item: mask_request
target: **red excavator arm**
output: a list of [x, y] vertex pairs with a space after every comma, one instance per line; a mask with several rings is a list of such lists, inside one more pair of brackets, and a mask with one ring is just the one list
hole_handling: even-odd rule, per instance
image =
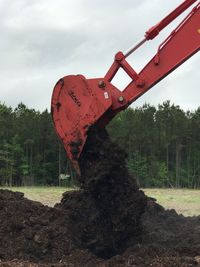
[[[194, 54], [200, 50], [200, 2], [197, 3], [192, 10], [184, 19], [159, 46], [156, 54], [138, 74], [125, 59], [143, 44], [143, 43], [156, 37], [160, 31], [187, 9], [189, 7], [197, 1], [195, 0], [186, 0], [172, 12], [160, 22], [146, 32], [144, 38], [125, 54], [118, 52], [115, 56], [114, 61], [104, 78], [87, 79], [81, 75], [72, 75], [66, 76], [59, 80], [55, 86], [52, 98], [52, 115], [56, 132], [62, 141], [68, 156], [79, 173], [78, 161], [87, 137], [87, 133], [91, 126], [97, 124], [103, 127], [120, 111], [128, 107], [134, 101]], [[111, 82], [120, 67], [130, 76], [132, 80], [126, 88], [122, 91], [115, 87]]]

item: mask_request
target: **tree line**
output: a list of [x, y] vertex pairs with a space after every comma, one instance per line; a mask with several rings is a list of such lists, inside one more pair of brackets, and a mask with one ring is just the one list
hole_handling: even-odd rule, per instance
[[[126, 151], [127, 155], [127, 166], [130, 173], [134, 175], [141, 187], [181, 187], [196, 188], [200, 187], [200, 107], [195, 111], [184, 111], [178, 106], [167, 101], [157, 107], [146, 104], [139, 108], [129, 108], [117, 115], [110, 123], [107, 128], [112, 139]], [[66, 154], [55, 133], [50, 113], [46, 110], [41, 112], [29, 108], [21, 103], [14, 109], [5, 105], [0, 103], [0, 185], [58, 185], [60, 174], [69, 174], [72, 184], [76, 175], [69, 161], [66, 157]]]
[[52, 120], [48, 110], [41, 112], [30, 109], [21, 103], [14, 110], [10, 107], [8, 107], [4, 104], [0, 104], [0, 185], [55, 185], [59, 183], [59, 179], [58, 178], [60, 173], [72, 173], [71, 167], [68, 162], [64, 151], [54, 131]]
[[129, 171], [134, 174], [140, 186], [145, 187], [175, 187], [200, 188], [200, 107], [195, 111], [184, 111], [178, 106], [167, 101], [157, 107], [146, 104], [143, 107], [134, 109], [129, 108], [123, 112], [119, 113], [115, 119], [109, 124], [109, 130], [115, 142], [119, 143], [127, 152], [127, 163]]

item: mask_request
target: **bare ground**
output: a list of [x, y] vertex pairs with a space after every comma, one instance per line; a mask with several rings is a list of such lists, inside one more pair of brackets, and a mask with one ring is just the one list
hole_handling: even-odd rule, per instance
[[106, 133], [98, 131], [93, 133], [85, 147], [83, 155], [80, 161], [82, 175], [79, 179], [81, 190], [65, 193], [61, 202], [52, 208], [24, 198], [23, 193], [16, 193], [5, 190], [0, 190], [0, 266], [77, 266], [89, 267], [140, 266], [167, 266], [200, 266], [200, 216], [192, 217], [186, 217], [179, 215], [173, 210], [165, 210], [162, 206], [158, 205], [154, 199], [146, 197], [144, 193], [140, 191], [134, 179], [129, 176], [125, 167], [125, 154], [114, 144], [110, 140]]

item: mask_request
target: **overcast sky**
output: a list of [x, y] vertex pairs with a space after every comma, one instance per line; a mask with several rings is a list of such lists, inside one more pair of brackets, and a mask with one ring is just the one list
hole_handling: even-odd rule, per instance
[[[0, 96], [0, 102], [16, 107], [18, 103], [22, 102], [31, 108], [42, 110], [50, 107], [52, 90], [57, 80], [65, 75], [81, 73], [90, 79], [104, 76], [112, 62], [116, 52], [120, 50], [125, 52], [135, 43], [143, 37], [145, 31], [159, 21], [183, 1], [179, 0], [168, 1], [164, 0], [57, 0], [0, 0], [0, 73], [1, 77]], [[134, 106], [140, 106], [146, 102], [157, 105], [168, 99], [184, 108], [193, 110], [200, 106], [200, 87], [199, 83], [200, 69], [200, 52], [190, 59], [147, 93], [135, 102]], [[177, 23], [162, 32], [156, 40], [146, 43], [143, 49], [128, 59], [133, 68], [140, 69], [156, 51], [159, 44]], [[115, 84], [122, 86], [127, 80], [120, 74]]]

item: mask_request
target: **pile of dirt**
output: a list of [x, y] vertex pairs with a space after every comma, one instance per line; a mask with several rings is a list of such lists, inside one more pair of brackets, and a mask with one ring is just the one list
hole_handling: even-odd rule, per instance
[[[0, 266], [33, 266], [76, 267], [81, 266], [85, 267], [140, 266], [167, 266], [189, 266], [200, 266], [200, 216], [186, 218], [178, 214], [173, 210], [165, 210], [152, 199], [148, 199], [146, 208], [141, 218], [141, 222], [143, 230], [140, 241], [135, 245], [135, 236], [129, 238], [129, 245], [123, 253], [114, 256], [109, 259], [104, 259], [94, 254], [88, 249], [82, 249], [75, 244], [74, 238], [71, 234], [71, 215], [67, 211], [54, 208], [50, 208], [39, 203], [31, 201], [23, 197], [23, 194], [12, 192], [5, 190], [0, 190]], [[80, 191], [73, 193], [80, 195]], [[71, 192], [68, 197], [71, 198]], [[130, 243], [133, 238], [133, 244]]]
[[27, 260], [34, 260], [38, 261], [47, 259], [50, 257], [52, 261], [61, 259], [63, 255], [69, 255], [73, 246], [69, 232], [66, 226], [68, 218], [64, 212], [58, 209], [54, 209], [43, 205], [40, 203], [29, 200], [24, 198], [23, 193], [13, 192], [6, 190], [0, 190], [0, 258], [1, 260], [17, 258]]
[[5, 190], [0, 190], [0, 266], [53, 266], [62, 267], [67, 266], [100, 267], [163, 266], [200, 266], [200, 216], [186, 218], [172, 210], [166, 210], [156, 203], [154, 199], [148, 198], [139, 189], [135, 181], [128, 173], [125, 166], [125, 153], [115, 144], [111, 142], [105, 130], [92, 129], [80, 160], [82, 175], [79, 179], [81, 190], [64, 193], [62, 201], [51, 208], [25, 198], [22, 193]]

